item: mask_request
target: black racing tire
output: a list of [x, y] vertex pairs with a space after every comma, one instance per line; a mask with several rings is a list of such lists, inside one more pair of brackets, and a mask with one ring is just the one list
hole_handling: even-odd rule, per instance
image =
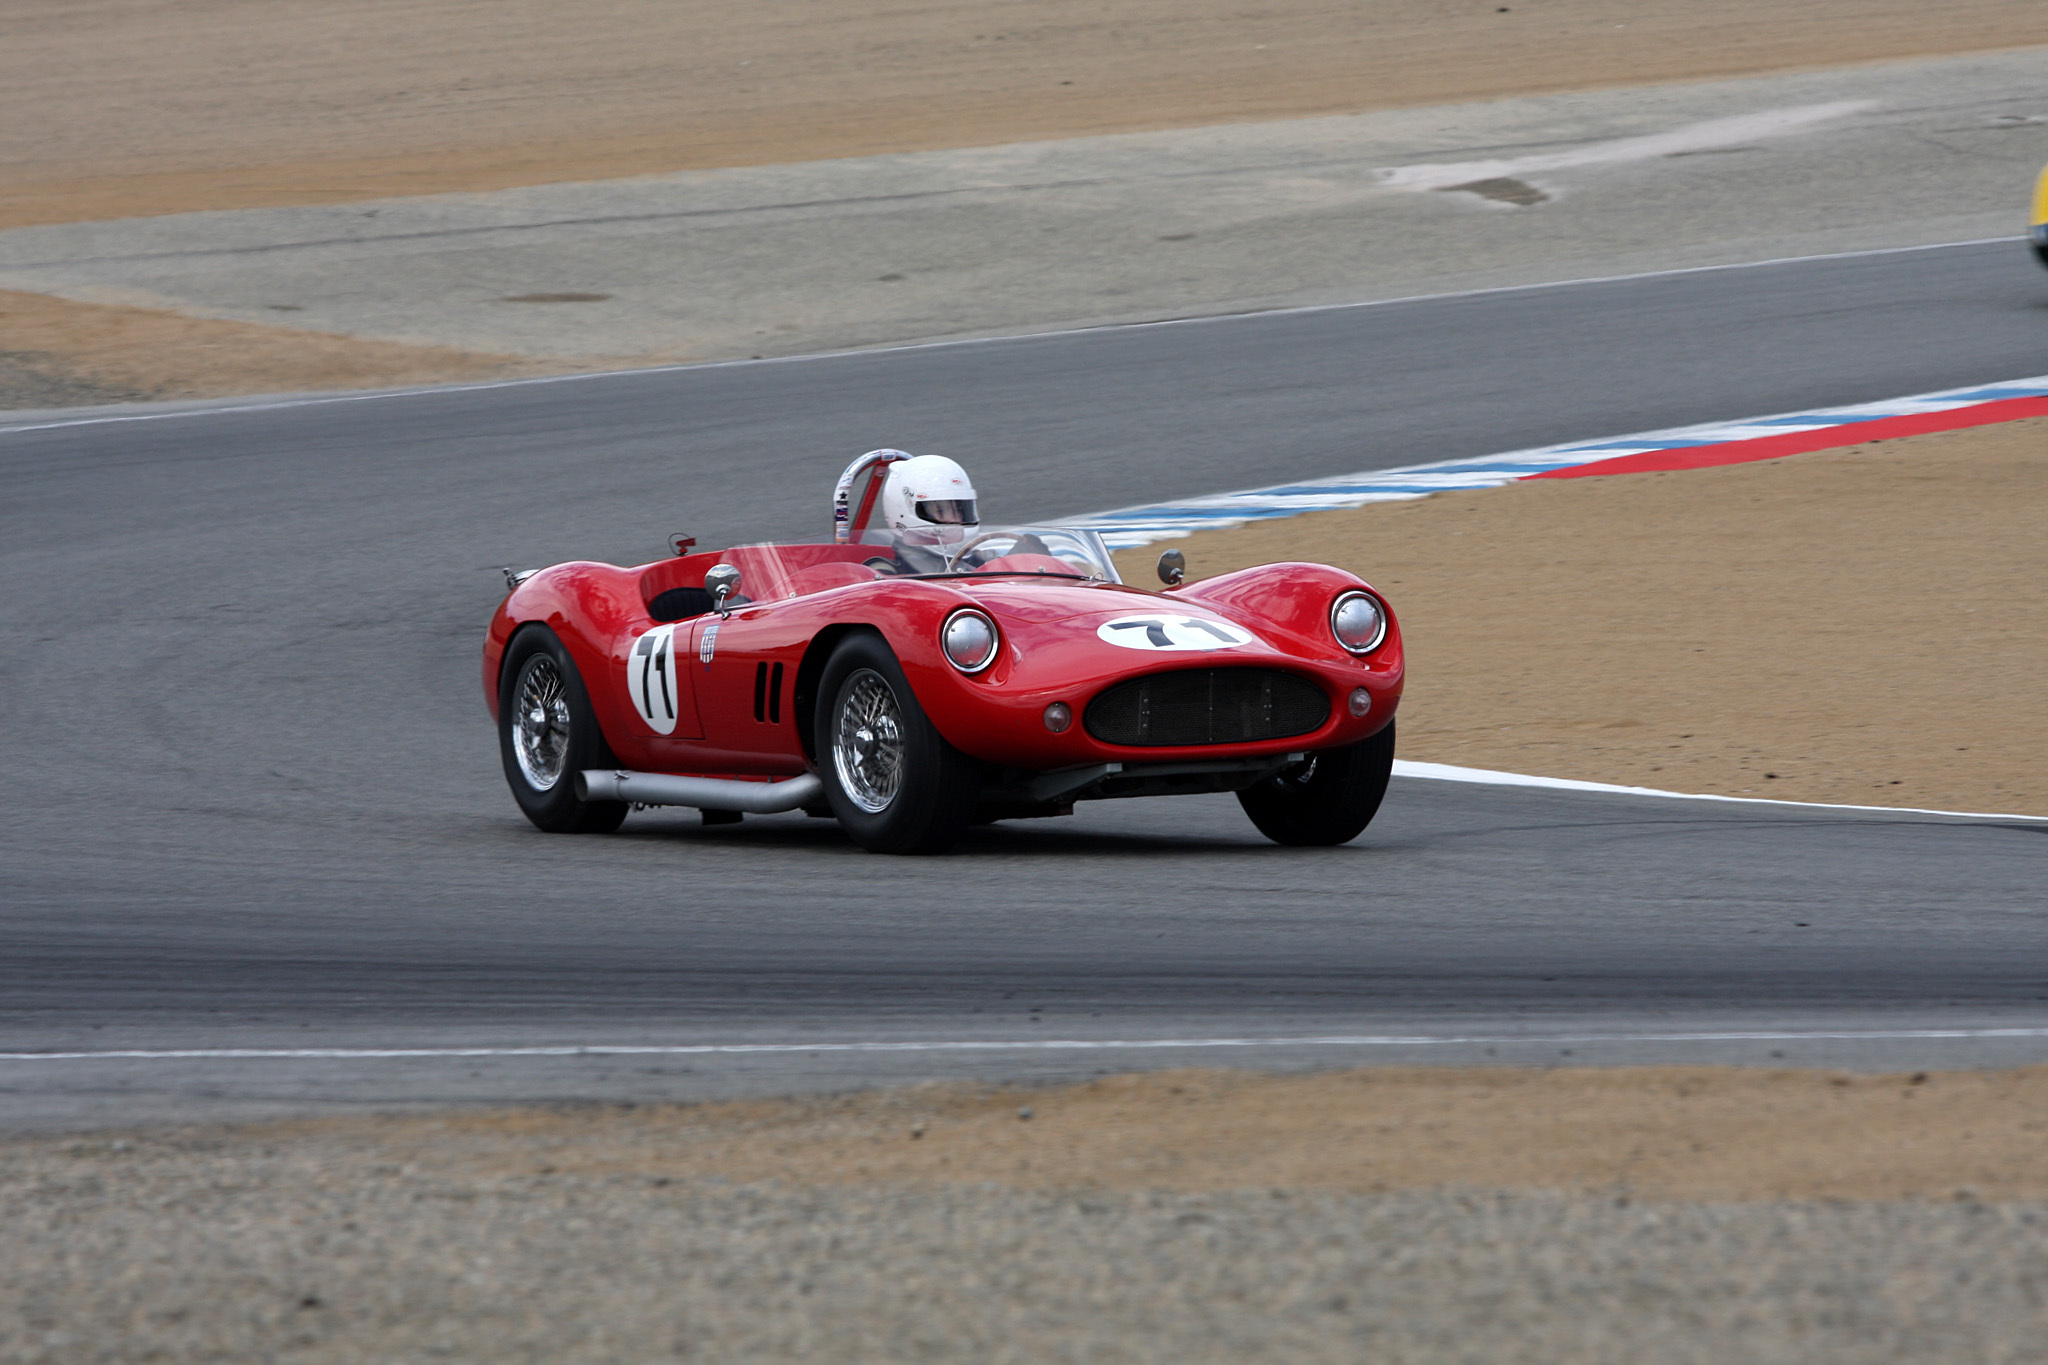
[[1366, 828], [1382, 803], [1390, 779], [1395, 749], [1395, 724], [1391, 720], [1380, 732], [1357, 744], [1310, 754], [1309, 760], [1237, 793], [1241, 805], [1259, 831], [1278, 844], [1293, 846], [1333, 846], [1349, 842]]
[[974, 763], [944, 740], [923, 712], [893, 652], [881, 638], [865, 632], [848, 636], [835, 647], [820, 676], [814, 733], [819, 770], [829, 808], [856, 844], [876, 853], [927, 854], [942, 852], [957, 841], [974, 816], [980, 783]]
[[[577, 776], [582, 769], [619, 766], [602, 734], [578, 669], [559, 637], [545, 625], [529, 624], [514, 634], [501, 665], [498, 732], [505, 776], [520, 809], [536, 827], [546, 832], [607, 833], [618, 829], [629, 811], [628, 802], [588, 800], [579, 795]], [[544, 723], [532, 720], [536, 707], [548, 716]], [[525, 701], [527, 722], [522, 728], [521, 702]]]

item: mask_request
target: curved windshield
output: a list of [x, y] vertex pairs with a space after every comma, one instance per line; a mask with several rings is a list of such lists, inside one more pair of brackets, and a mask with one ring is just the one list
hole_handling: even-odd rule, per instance
[[1067, 576], [1116, 583], [1121, 582], [1108, 549], [1099, 534], [1092, 530], [1045, 526], [984, 527], [963, 538], [957, 531], [950, 534], [891, 533], [887, 528], [866, 530], [860, 538], [863, 545], [888, 548], [892, 553], [887, 557], [899, 574], [1001, 574]]
[[688, 590], [668, 602], [690, 616], [710, 610], [710, 599], [701, 587], [701, 574], [717, 562], [740, 570], [739, 586], [728, 600], [731, 605], [771, 602], [890, 577], [1028, 576], [1121, 583], [1104, 541], [1092, 530], [1052, 527], [1018, 527], [969, 531], [933, 526], [896, 533], [871, 528], [852, 543], [769, 543], [748, 545], [667, 562], [643, 582], [651, 603], [670, 598], [670, 590]]

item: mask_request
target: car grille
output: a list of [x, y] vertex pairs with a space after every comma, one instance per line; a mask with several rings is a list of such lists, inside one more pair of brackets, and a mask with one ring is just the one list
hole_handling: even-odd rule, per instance
[[1168, 672], [1131, 679], [1097, 695], [1085, 709], [1084, 724], [1089, 734], [1101, 742], [1133, 746], [1192, 746], [1237, 743], [1287, 737], [1312, 732], [1327, 720], [1331, 706], [1320, 686], [1297, 675], [1272, 670], [1235, 668]]

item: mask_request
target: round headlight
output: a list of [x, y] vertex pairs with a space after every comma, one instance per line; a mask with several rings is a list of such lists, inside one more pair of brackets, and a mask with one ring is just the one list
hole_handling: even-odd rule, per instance
[[950, 616], [942, 627], [942, 648], [949, 662], [965, 673], [979, 672], [993, 662], [998, 649], [998, 638], [994, 623], [982, 613], [964, 608]]
[[1332, 630], [1339, 643], [1347, 650], [1357, 654], [1366, 654], [1377, 648], [1385, 638], [1387, 623], [1386, 611], [1371, 594], [1360, 591], [1352, 591], [1341, 595], [1332, 606], [1330, 617]]

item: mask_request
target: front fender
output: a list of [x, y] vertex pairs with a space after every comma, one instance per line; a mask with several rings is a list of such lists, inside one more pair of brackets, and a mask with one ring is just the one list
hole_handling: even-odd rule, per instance
[[[951, 745], [984, 761], [1026, 769], [1046, 769], [1103, 761], [1142, 761], [1199, 758], [1217, 750], [1136, 750], [1100, 743], [1086, 734], [1080, 715], [1087, 700], [1105, 687], [1137, 674], [1202, 665], [1190, 656], [1147, 656], [1102, 645], [1089, 618], [1061, 618], [1033, 623], [1008, 612], [997, 617], [1003, 643], [995, 663], [978, 675], [964, 675], [942, 657], [938, 627], [958, 606], [982, 606], [964, 594], [945, 593], [890, 615], [881, 628], [932, 723]], [[1404, 665], [1398, 624], [1389, 609], [1387, 638], [1372, 654], [1360, 659], [1338, 645], [1328, 623], [1329, 606], [1342, 591], [1370, 587], [1342, 570], [1314, 564], [1283, 564], [1244, 571], [1198, 585], [1207, 592], [1178, 593], [1253, 631], [1265, 643], [1214, 661], [1274, 667], [1315, 676], [1337, 704], [1330, 723], [1311, 742], [1299, 738], [1234, 745], [1232, 752], [1283, 751], [1307, 742], [1330, 746], [1362, 740], [1391, 720], [1403, 689]], [[1066, 702], [1076, 713], [1070, 728], [1056, 735], [1045, 728], [1042, 711], [1052, 701]], [[1372, 693], [1372, 709], [1363, 719], [1343, 715], [1341, 698], [1358, 685]]]
[[1178, 591], [1177, 596], [1198, 600], [1250, 628], [1263, 631], [1276, 630], [1292, 638], [1294, 646], [1318, 657], [1343, 658], [1349, 654], [1336, 641], [1329, 622], [1330, 609], [1339, 595], [1361, 589], [1374, 593], [1388, 615], [1388, 636], [1372, 658], [1389, 653], [1397, 661], [1400, 650], [1400, 631], [1394, 609], [1381, 593], [1360, 577], [1332, 566], [1306, 562], [1284, 562], [1257, 566], [1208, 579]]

